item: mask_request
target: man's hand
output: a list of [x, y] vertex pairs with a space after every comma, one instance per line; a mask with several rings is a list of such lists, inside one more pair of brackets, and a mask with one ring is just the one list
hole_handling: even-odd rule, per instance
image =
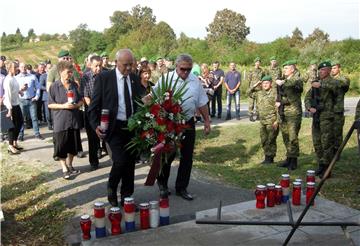
[[275, 131], [278, 127], [278, 122], [276, 121], [272, 124], [272, 127]]
[[38, 101], [37, 97], [35, 97], [30, 100], [33, 102], [34, 102]]
[[12, 120], [11, 114], [12, 116], [12, 112], [11, 109], [9, 109], [7, 115], [6, 113], [6, 117], [11, 117]]
[[312, 85], [312, 87], [316, 88], [320, 88], [321, 87], [321, 83], [319, 82], [314, 82], [310, 85]]
[[63, 109], [70, 109], [70, 110], [78, 108], [77, 107], [77, 105], [76, 104], [72, 104], [67, 102], [63, 104], [62, 103]]
[[261, 84], [262, 82], [263, 81], [258, 81], [257, 83], [253, 85], [253, 88], [255, 88]]
[[210, 122], [211, 121], [205, 121], [204, 124], [204, 135], [208, 135], [209, 134], [211, 129]]
[[317, 112], [316, 108], [309, 108], [309, 112], [313, 113], [313, 114]]
[[23, 91], [26, 91], [28, 88], [28, 84], [27, 83], [25, 84], [20, 88], [22, 92]]
[[283, 80], [278, 80], [280, 79], [276, 80], [276, 84], [279, 86], [282, 86], [283, 85], [285, 81]]
[[275, 105], [278, 109], [281, 105], [281, 103], [279, 102], [275, 102]]
[[101, 131], [100, 126], [98, 126], [95, 131], [96, 131], [96, 133], [99, 138], [100, 139], [101, 139], [105, 138], [106, 134], [103, 134]]

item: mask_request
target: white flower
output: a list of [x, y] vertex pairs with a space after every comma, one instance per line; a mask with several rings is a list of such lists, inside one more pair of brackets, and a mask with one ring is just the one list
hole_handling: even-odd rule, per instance
[[170, 95], [170, 93], [169, 92], [165, 92], [164, 95], [165, 97], [169, 97]]
[[169, 100], [171, 98], [167, 96], [166, 95], [165, 100]]
[[185, 124], [186, 123], [184, 119], [182, 119], [182, 124]]
[[169, 113], [169, 115], [168, 115], [170, 120], [173, 120], [174, 118], [174, 117], [173, 113]]
[[154, 115], [152, 114], [151, 113], [149, 117], [152, 119], [154, 118]]
[[148, 112], [144, 115], [149, 118], [150, 118], [150, 113]]
[[141, 125], [141, 121], [136, 122], [139, 124], [137, 125]]

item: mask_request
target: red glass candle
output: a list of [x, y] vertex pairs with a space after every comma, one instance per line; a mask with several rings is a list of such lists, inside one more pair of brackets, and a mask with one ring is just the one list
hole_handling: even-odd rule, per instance
[[82, 232], [82, 238], [85, 240], [89, 240], [91, 237], [90, 230], [91, 232], [91, 225], [92, 223], [90, 219], [90, 216], [86, 214], [87, 215], [82, 215], [80, 220], [80, 224]]
[[261, 209], [265, 208], [266, 189], [266, 186], [262, 185], [257, 185], [255, 193], [256, 199], [256, 208]]
[[288, 174], [283, 174], [281, 175], [282, 177], [280, 183], [281, 187], [286, 188], [288, 188], [290, 185], [290, 175]]
[[[311, 198], [315, 190], [315, 183], [313, 182], [307, 182], [306, 195], [306, 203], [307, 205], [310, 201], [310, 197]], [[313, 206], [314, 206], [314, 201], [310, 204]]]
[[121, 233], [121, 220], [122, 216], [119, 207], [112, 207], [111, 209], [110, 207], [110, 212], [108, 216], [108, 217], [110, 221], [112, 226], [111, 227], [111, 231], [112, 235], [122, 234]]
[[128, 197], [124, 199], [124, 212], [127, 213], [131, 213], [135, 212], [135, 206], [134, 199], [132, 197]]
[[140, 209], [140, 228], [143, 229], [148, 229], [150, 226], [150, 214], [149, 207], [150, 209], [149, 203], [142, 203], [139, 205]]
[[314, 182], [315, 184], [315, 171], [313, 170], [307, 170], [306, 179], [307, 184], [309, 182]]
[[280, 185], [276, 185], [275, 188], [275, 204], [277, 205], [281, 205], [282, 201], [282, 187]]
[[75, 100], [74, 99], [74, 92], [72, 90], [68, 90], [67, 93], [67, 99], [68, 103], [69, 103], [73, 104]]
[[103, 133], [104, 133], [108, 130], [109, 122], [109, 110], [107, 109], [102, 109], [101, 113], [100, 124], [100, 128]]
[[274, 207], [275, 205], [275, 184], [271, 183], [268, 183], [267, 186], [267, 195], [266, 193], [267, 205], [269, 207]]
[[94, 207], [94, 217], [97, 218], [104, 218], [105, 216], [105, 206], [103, 202], [95, 202]]
[[295, 205], [300, 205], [301, 203], [301, 183], [299, 182], [293, 182], [292, 200], [292, 204]]

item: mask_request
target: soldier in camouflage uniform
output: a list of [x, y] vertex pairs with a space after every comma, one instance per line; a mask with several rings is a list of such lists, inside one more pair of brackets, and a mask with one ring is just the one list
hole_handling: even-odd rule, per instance
[[344, 111], [344, 98], [346, 93], [349, 89], [350, 84], [350, 80], [348, 78], [341, 74], [341, 71], [339, 62], [335, 61], [336, 62], [332, 62], [331, 77], [337, 81], [337, 96], [336, 101], [334, 107], [334, 135], [335, 133], [334, 142], [334, 152], [336, 153], [340, 146], [343, 140], [343, 127], [345, 122]]
[[167, 75], [165, 74], [169, 71], [168, 70], [164, 62], [164, 61], [163, 57], [159, 56], [158, 58], [157, 56], [156, 63], [157, 65], [155, 70], [153, 72], [152, 70], [151, 80], [153, 83], [157, 83], [160, 78], [161, 78], [162, 74]]
[[260, 57], [256, 57], [254, 61], [255, 65], [254, 69], [249, 71], [249, 85], [247, 93], [249, 98], [249, 106], [248, 110], [250, 118], [251, 121], [255, 121], [258, 116], [256, 112], [256, 93], [261, 90], [261, 88], [259, 84], [258, 85], [255, 89], [249, 89], [254, 87], [254, 85], [258, 83], [265, 74], [264, 70], [260, 67], [261, 61]]
[[[282, 72], [280, 67], [278, 66], [277, 61], [275, 56], [274, 56], [270, 58], [270, 65], [269, 69], [266, 72], [266, 74], [271, 76], [272, 80], [272, 81], [276, 81], [276, 80], [281, 78], [282, 76]], [[274, 86], [273, 87], [274, 89]]]
[[275, 104], [276, 94], [274, 90], [272, 90], [272, 79], [270, 75], [263, 76], [262, 81], [260, 81], [249, 90], [253, 90], [261, 84], [262, 90], [258, 91], [255, 95], [256, 96], [257, 108], [259, 114], [260, 122], [260, 137], [263, 150], [264, 150], [265, 158], [262, 164], [268, 164], [273, 163], [277, 148], [276, 141], [279, 132], [278, 125], [278, 119], [277, 110]]
[[[320, 81], [312, 83], [312, 88], [307, 93], [305, 99], [305, 106], [307, 110], [313, 114], [312, 135], [314, 148], [316, 153], [319, 167], [316, 171], [316, 175], [322, 178], [334, 155], [334, 133], [333, 129], [334, 125], [334, 106], [336, 102], [337, 90], [337, 82], [330, 76], [331, 68], [331, 63], [327, 61], [328, 62], [322, 62], [318, 67]], [[314, 90], [318, 89], [318, 102], [314, 101]]]
[[[306, 92], [310, 90], [311, 88], [311, 84], [313, 81], [317, 81], [318, 79], [317, 61], [315, 60], [311, 60], [310, 65], [308, 69], [305, 74], [304, 79], [304, 91]], [[305, 111], [304, 115], [306, 118], [310, 117], [310, 113], [307, 111]]]
[[286, 160], [282, 162], [279, 166], [282, 167], [286, 167], [290, 170], [295, 170], [297, 167], [297, 159], [299, 155], [299, 147], [298, 134], [301, 128], [302, 112], [301, 94], [303, 90], [303, 81], [301, 77], [299, 72], [296, 67], [296, 60], [289, 60], [283, 64], [284, 69], [284, 73], [285, 79], [283, 80], [278, 79], [276, 82], [277, 86], [281, 88], [282, 92], [278, 95], [276, 105], [278, 109], [280, 117], [280, 128], [286, 149]]

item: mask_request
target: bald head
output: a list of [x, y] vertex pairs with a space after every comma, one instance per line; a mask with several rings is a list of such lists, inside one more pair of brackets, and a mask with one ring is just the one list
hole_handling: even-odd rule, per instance
[[130, 74], [134, 61], [135, 61], [133, 53], [128, 49], [120, 49], [116, 54], [116, 65], [118, 69], [121, 73], [122, 74], [126, 76], [129, 74]]

